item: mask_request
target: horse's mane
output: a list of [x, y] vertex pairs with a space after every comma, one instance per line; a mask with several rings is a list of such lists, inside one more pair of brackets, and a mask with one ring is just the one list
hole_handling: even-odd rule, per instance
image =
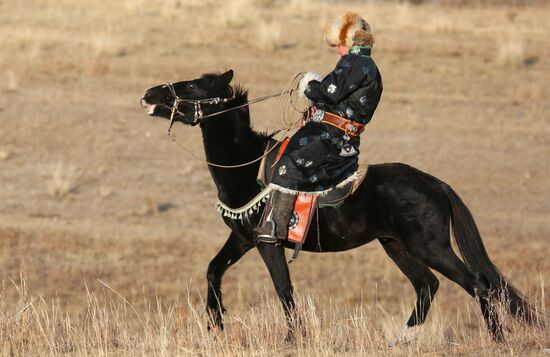
[[[240, 105], [248, 102], [248, 91], [244, 86], [239, 83], [236, 84], [230, 86], [230, 87], [233, 93], [234, 101], [235, 99], [235, 104]], [[206, 73], [201, 76], [201, 78], [214, 78], [219, 76], [225, 72], [220, 70], [215, 72], [210, 73]]]
[[241, 101], [244, 103], [248, 101], [248, 90], [243, 86], [239, 83], [238, 83], [230, 87], [233, 89], [235, 99]]
[[[234, 99], [232, 102], [235, 106], [242, 105], [248, 102], [248, 90], [242, 84], [238, 83], [230, 86]], [[250, 128], [255, 138], [256, 138], [262, 141], [266, 141], [270, 139], [273, 135], [273, 134], [270, 135], [265, 132], [258, 132]], [[219, 76], [226, 71], [219, 71], [215, 72], [202, 74], [201, 78], [214, 78]], [[249, 119], [247, 119], [249, 124]]]

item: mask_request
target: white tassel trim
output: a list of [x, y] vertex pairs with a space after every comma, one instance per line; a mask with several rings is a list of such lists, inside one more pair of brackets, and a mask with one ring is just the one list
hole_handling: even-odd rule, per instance
[[[246, 205], [239, 208], [231, 208], [219, 200], [216, 204], [217, 211], [224, 217], [228, 217], [232, 219], [243, 220], [258, 212], [260, 208], [269, 199], [271, 191], [276, 190], [288, 194], [298, 195], [299, 194], [323, 196], [327, 195], [333, 188], [330, 188], [326, 190], [308, 192], [298, 191], [290, 189], [271, 183], [248, 203]], [[364, 170], [359, 169], [347, 178], [336, 185], [335, 188], [339, 189], [361, 178]]]
[[270, 194], [272, 190], [270, 187], [267, 187], [263, 190], [249, 202], [245, 205], [239, 208], [231, 208], [219, 200], [216, 204], [216, 208], [219, 213], [224, 217], [228, 217], [232, 219], [237, 219], [242, 220], [249, 217], [253, 214], [258, 212], [260, 208], [269, 198]]
[[295, 195], [299, 194], [310, 195], [324, 196], [328, 194], [333, 188], [330, 188], [326, 190], [318, 191], [309, 191], [311, 192], [293, 190], [288, 188], [284, 187], [271, 183], [270, 183], [268, 187], [272, 188], [274, 190], [282, 192], [282, 193]]
[[[268, 187], [286, 194], [302, 194], [309, 195], [326, 196], [334, 188], [329, 188], [325, 190], [317, 191], [309, 191], [311, 192], [293, 190], [288, 188], [284, 187], [271, 183], [270, 183]], [[334, 187], [337, 189], [339, 189], [362, 178], [363, 171], [360, 169], [351, 174], [350, 176], [343, 180]]]
[[357, 170], [347, 178], [342, 181], [335, 186], [338, 189], [343, 187], [350, 183], [354, 182], [359, 179], [361, 178], [361, 174], [362, 174], [361, 170]]

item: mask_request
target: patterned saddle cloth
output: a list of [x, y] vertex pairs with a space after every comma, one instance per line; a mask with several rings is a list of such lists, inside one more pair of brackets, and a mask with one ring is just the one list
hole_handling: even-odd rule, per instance
[[[358, 188], [366, 176], [368, 165], [366, 161], [362, 162], [360, 157], [359, 168], [358, 173], [359, 177], [357, 179], [346, 184], [341, 187], [334, 188], [327, 193], [323, 195], [318, 196], [317, 201], [317, 206], [320, 207], [336, 206], [340, 204]], [[273, 150], [265, 157], [262, 159], [259, 170], [257, 180], [263, 186], [268, 186], [271, 182], [275, 164], [281, 156], [286, 148], [289, 138], [287, 137], [281, 142], [280, 147]], [[266, 152], [273, 148], [278, 142], [277, 140], [271, 139], [266, 148]]]

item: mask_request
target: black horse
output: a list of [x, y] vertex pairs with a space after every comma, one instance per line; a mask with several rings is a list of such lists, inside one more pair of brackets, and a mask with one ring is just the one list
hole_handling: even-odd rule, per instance
[[[302, 250], [313, 252], [336, 252], [352, 249], [377, 239], [389, 256], [412, 283], [417, 295], [416, 305], [407, 322], [407, 328], [423, 324], [439, 284], [431, 269], [435, 269], [477, 298], [488, 329], [495, 340], [503, 340], [502, 327], [491, 303], [498, 297], [506, 296], [508, 311], [516, 318], [532, 325], [539, 323], [538, 314], [512, 285], [508, 283], [489, 258], [471, 213], [451, 187], [434, 177], [403, 163], [370, 165], [366, 178], [357, 191], [338, 207], [319, 209], [319, 233], [314, 223]], [[251, 129], [246, 90], [229, 85], [234, 74], [231, 70], [221, 74], [207, 74], [198, 79], [157, 86], [147, 89], [142, 99], [142, 105], [149, 115], [173, 119], [187, 125], [200, 124], [207, 161], [217, 164], [233, 165], [251, 161], [263, 154], [270, 137]], [[267, 266], [288, 321], [290, 338], [297, 327], [293, 289], [283, 248], [294, 248], [293, 243], [284, 241], [282, 245], [255, 243], [253, 229], [259, 221], [259, 213], [242, 221], [224, 217], [225, 224], [231, 229], [227, 242], [209, 264], [207, 275], [208, 284], [207, 307], [214, 325], [223, 329], [222, 318], [224, 310], [221, 293], [221, 282], [224, 272], [252, 248], [256, 247]], [[261, 191], [256, 181], [259, 162], [236, 169], [227, 169], [210, 166], [210, 170], [218, 191], [219, 200], [231, 207], [242, 207]], [[465, 262], [459, 259], [451, 247], [450, 228], [451, 222], [457, 244]], [[201, 110], [206, 118], [199, 120], [196, 109]], [[221, 111], [225, 112], [212, 116], [208, 116]]]

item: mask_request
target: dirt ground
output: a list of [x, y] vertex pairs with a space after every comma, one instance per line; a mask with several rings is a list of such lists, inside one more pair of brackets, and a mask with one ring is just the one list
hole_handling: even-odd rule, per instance
[[[0, 1], [0, 187], [0, 279], [3, 283], [2, 299], [10, 312], [20, 299], [20, 275], [25, 276], [29, 293], [49, 301], [55, 298], [71, 315], [84, 309], [87, 290], [109, 295], [100, 278], [139, 309], [158, 297], [165, 304], [198, 303], [206, 294], [205, 268], [230, 233], [214, 208], [217, 195], [207, 167], [183, 152], [166, 138], [167, 123], [147, 116], [138, 104], [145, 88], [161, 83], [195, 78], [204, 73], [231, 68], [252, 98], [280, 91], [296, 72], [312, 70], [326, 75], [338, 59], [322, 42], [322, 29], [327, 20], [346, 10], [357, 10], [373, 24], [377, 40], [372, 54], [383, 76], [384, 92], [377, 112], [362, 138], [361, 150], [371, 163], [405, 162], [450, 183], [472, 211], [494, 263], [543, 310], [550, 302], [542, 287], [550, 280], [550, 85], [550, 6], [494, 6], [458, 7], [372, 2], [278, 1], [130, 1]], [[320, 311], [332, 305], [379, 307], [395, 330], [400, 329], [415, 300], [411, 285], [386, 256], [377, 241], [352, 251], [335, 254], [303, 254], [290, 266], [297, 295], [312, 294]], [[224, 281], [225, 304], [232, 313], [246, 313], [274, 294], [266, 269], [254, 250], [227, 272]], [[435, 314], [445, 321], [454, 321], [476, 307], [472, 299], [457, 286], [442, 277]], [[253, 127], [264, 131], [277, 129], [277, 100], [251, 107]], [[175, 134], [202, 157], [200, 130], [177, 125]], [[487, 336], [477, 320], [463, 326], [466, 334]], [[533, 349], [550, 346], [548, 339]]]

